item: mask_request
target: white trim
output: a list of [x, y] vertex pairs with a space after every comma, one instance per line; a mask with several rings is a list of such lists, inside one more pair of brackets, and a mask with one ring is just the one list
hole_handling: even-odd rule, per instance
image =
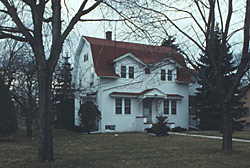
[[109, 78], [116, 79], [121, 77], [116, 76], [118, 77], [112, 76], [98, 76], [101, 78]]
[[137, 98], [139, 96], [129, 95], [121, 95], [123, 94], [117, 95], [111, 95], [110, 93], [110, 97], [119, 98]]
[[146, 64], [138, 58], [131, 53], [127, 53], [113, 60], [112, 63], [113, 63], [117, 62], [127, 57], [131, 57], [132, 58], [136, 61], [145, 66], [146, 66]]

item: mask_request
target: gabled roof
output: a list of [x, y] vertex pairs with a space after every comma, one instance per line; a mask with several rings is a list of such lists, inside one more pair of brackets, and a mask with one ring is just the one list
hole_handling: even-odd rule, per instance
[[114, 59], [111, 63], [113, 63], [114, 61], [114, 63], [119, 61], [125, 58], [129, 57], [133, 59], [139, 63], [143, 65], [145, 65], [145, 63], [131, 53], [128, 53], [126, 54]]
[[185, 62], [183, 56], [171, 48], [168, 47], [156, 46], [140, 44], [114, 41], [83, 36], [90, 43], [91, 47], [94, 64], [96, 73], [98, 76], [113, 77], [120, 77], [115, 72], [112, 63], [114, 60], [129, 53], [137, 58], [145, 64], [154, 64], [162, 61], [167, 58], [169, 58], [177, 62], [183, 68], [178, 68], [178, 75], [181, 77], [177, 77], [178, 81], [191, 82], [190, 76], [188, 75]]

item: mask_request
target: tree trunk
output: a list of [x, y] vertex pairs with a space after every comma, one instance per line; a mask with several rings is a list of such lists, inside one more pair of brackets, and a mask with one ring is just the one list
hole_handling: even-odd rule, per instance
[[49, 68], [43, 68], [39, 69], [38, 67], [38, 71], [39, 91], [39, 149], [38, 160], [41, 162], [47, 161], [50, 162], [54, 161], [53, 151], [52, 132], [51, 111], [51, 86], [52, 74]]
[[225, 103], [222, 104], [223, 121], [223, 137], [222, 152], [227, 153], [231, 153], [232, 151], [232, 116], [231, 112], [230, 112], [228, 107], [230, 107]]

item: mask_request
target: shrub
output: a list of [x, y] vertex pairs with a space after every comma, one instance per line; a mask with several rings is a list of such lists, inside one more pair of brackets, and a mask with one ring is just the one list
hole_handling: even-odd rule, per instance
[[97, 130], [97, 126], [98, 122], [100, 119], [101, 114], [96, 105], [91, 101], [87, 101], [83, 104], [82, 104], [78, 113], [83, 131], [84, 132], [91, 133], [89, 132]]
[[156, 134], [156, 136], [168, 136], [168, 132], [170, 129], [167, 125], [167, 119], [168, 117], [159, 116], [155, 118], [157, 118], [157, 120], [158, 120], [156, 124], [153, 124], [152, 128], [147, 130], [149, 131], [148, 132]]

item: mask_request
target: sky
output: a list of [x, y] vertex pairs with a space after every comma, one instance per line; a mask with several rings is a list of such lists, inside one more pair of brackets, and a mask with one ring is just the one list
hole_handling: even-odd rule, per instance
[[[147, 41], [138, 41], [134, 39], [123, 39], [119, 38], [120, 36], [121, 31], [121, 27], [119, 23], [111, 22], [79, 22], [76, 27], [75, 26], [74, 32], [77, 37], [76, 38], [78, 42], [79, 40], [81, 35], [100, 38], [105, 38], [105, 32], [108, 31], [112, 31], [114, 40], [122, 41], [135, 42], [143, 43], [147, 43]], [[82, 18], [86, 19], [99, 19], [103, 17], [103, 15], [105, 16], [99, 7], [96, 8], [96, 9], [91, 12], [87, 15]], [[67, 2], [67, 6], [69, 7], [71, 12], [69, 13], [74, 13], [79, 7], [79, 3], [76, 3], [76, 0], [68, 0]], [[232, 44], [233, 43], [238, 44], [242, 39], [241, 33], [239, 33], [231, 39]], [[238, 21], [239, 19], [240, 21], [243, 16], [243, 15], [238, 15], [234, 16], [233, 21], [235, 23], [234, 26], [238, 27]], [[243, 11], [244, 8], [234, 5], [234, 10], [242, 10], [241, 14], [245, 11]], [[182, 38], [178, 39], [177, 37], [177, 42], [181, 43], [185, 43]], [[235, 51], [239, 50], [240, 53], [239, 45], [236, 46], [233, 46]], [[174, 29], [169, 30], [173, 32], [176, 34], [180, 34], [179, 32]], [[226, 5], [221, 7], [223, 9], [227, 10]], [[90, 2], [94, 3], [95, 1], [94, 0], [90, 0]], [[78, 2], [82, 2], [84, 0], [77, 0]], [[186, 24], [188, 25], [190, 23], [183, 23], [181, 24]]]

